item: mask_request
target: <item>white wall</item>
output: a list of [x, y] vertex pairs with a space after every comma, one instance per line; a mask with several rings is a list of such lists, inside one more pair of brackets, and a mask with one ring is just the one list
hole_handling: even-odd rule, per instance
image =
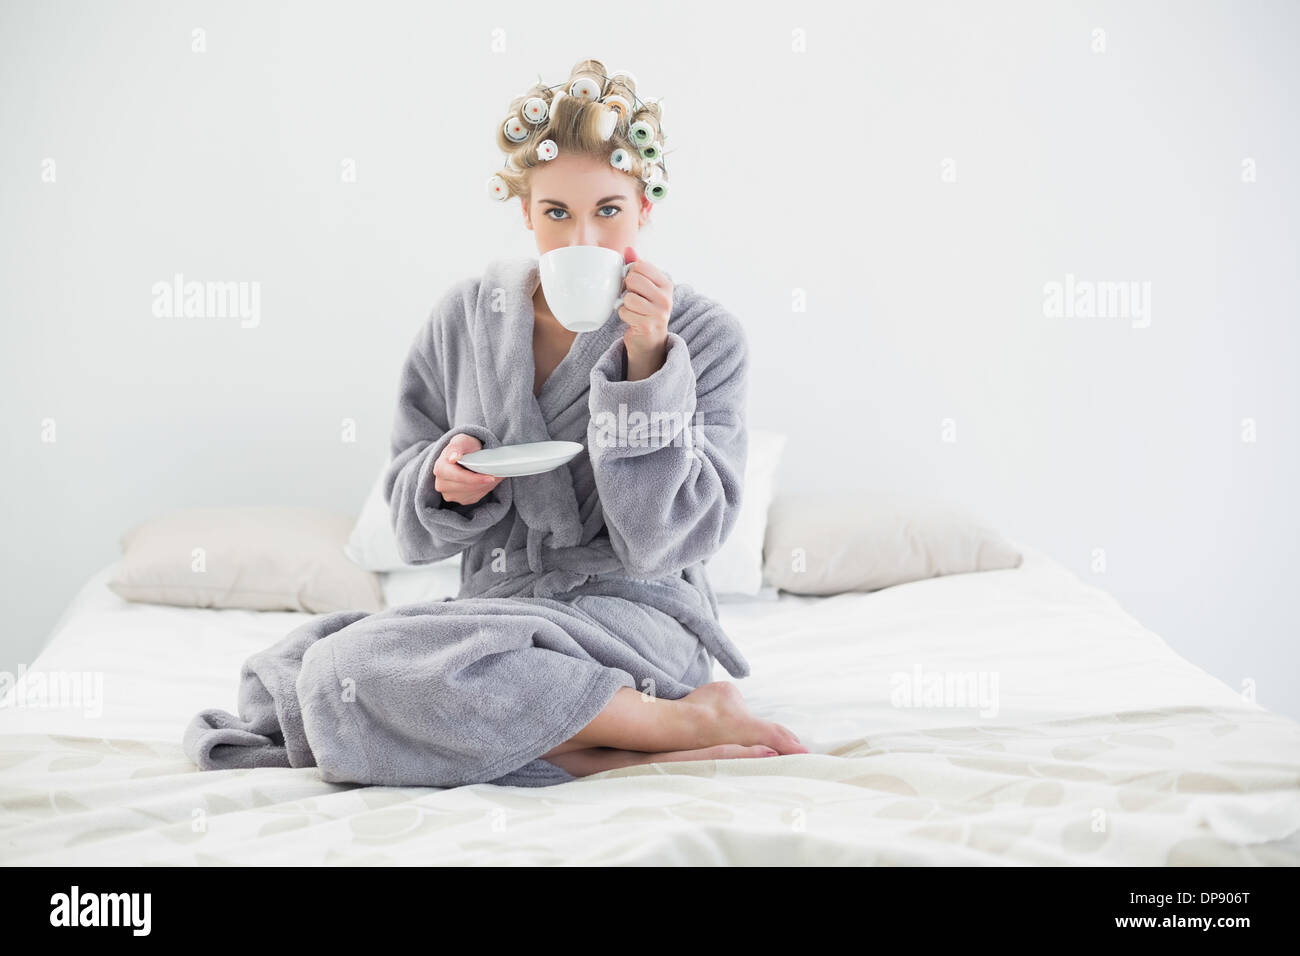
[[[516, 206], [491, 203], [482, 184], [502, 162], [492, 137], [509, 101], [539, 74], [555, 84], [585, 55], [637, 74], [643, 95], [664, 95], [672, 192], [644, 239], [643, 255], [723, 303], [748, 324], [754, 361], [751, 424], [791, 433], [782, 489], [855, 487], [927, 491], [971, 506], [1012, 538], [1032, 543], [1104, 589], [1187, 657], [1234, 687], [1254, 679], [1260, 704], [1300, 717], [1296, 637], [1297, 337], [1297, 5], [1290, 3], [739, 4], [724, 13], [707, 4], [608, 5], [562, 14], [541, 4], [7, 2], [0, 9], [0, 228], [4, 467], [5, 670], [28, 661], [65, 603], [90, 573], [116, 557], [120, 535], [142, 517], [193, 504], [297, 503], [355, 512], [385, 455], [398, 371], [412, 336], [443, 289], [495, 256], [535, 252]], [[179, 272], [191, 279], [260, 282], [261, 321], [155, 318], [151, 287]], [[1151, 283], [1150, 320], [1045, 316], [1044, 283], [1077, 279]], [[206, 30], [206, 53], [191, 51], [193, 29]], [[357, 441], [340, 440], [343, 419], [357, 422]], [[57, 442], [41, 441], [42, 420], [55, 420]], [[806, 290], [807, 312], [793, 312], [794, 289]], [[339, 175], [346, 158], [356, 160], [356, 183]], [[1257, 181], [1242, 182], [1243, 159], [1254, 160]], [[794, 30], [806, 31], [806, 52], [792, 52]], [[1242, 441], [1243, 419], [1255, 421], [1256, 441]]]

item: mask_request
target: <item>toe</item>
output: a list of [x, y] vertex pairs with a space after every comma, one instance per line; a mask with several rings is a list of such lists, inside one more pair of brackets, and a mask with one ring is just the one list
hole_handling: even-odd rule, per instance
[[728, 759], [764, 757], [777, 755], [777, 751], [772, 748], [762, 745], [754, 745], [750, 746], [734, 744], [723, 744], [711, 749], [714, 755], [714, 759]]
[[777, 725], [784, 740], [785, 746], [781, 749], [786, 753], [809, 753], [808, 748], [802, 744], [796, 734], [788, 728], [783, 725]]

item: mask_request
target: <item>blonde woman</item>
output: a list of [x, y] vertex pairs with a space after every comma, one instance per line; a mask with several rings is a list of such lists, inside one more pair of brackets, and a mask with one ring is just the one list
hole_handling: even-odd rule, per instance
[[[540, 254], [562, 246], [591, 245], [617, 250], [629, 264], [622, 303], [599, 329], [579, 334], [566, 330], [548, 308], [535, 258], [500, 259], [449, 289], [419, 331], [402, 371], [386, 489], [402, 560], [420, 565], [463, 554], [459, 597], [374, 613], [342, 612], [305, 625], [245, 665], [240, 720], [216, 710], [200, 713], [186, 735], [187, 748], [200, 767], [316, 765], [329, 780], [391, 785], [552, 785], [601, 771], [648, 762], [761, 757], [808, 752], [792, 731], [749, 712], [735, 683], [710, 680], [714, 659], [734, 677], [748, 676], [749, 664], [722, 628], [704, 564], [735, 526], [743, 493], [747, 351], [743, 328], [725, 309], [635, 254], [638, 233], [666, 192], [661, 105], [640, 98], [634, 77], [585, 59], [554, 87], [539, 83], [512, 102], [496, 137], [507, 162], [489, 181], [489, 194], [502, 201], [517, 197]], [[549, 440], [577, 441], [586, 447], [566, 465], [534, 475], [494, 479], [457, 463], [474, 450]]]

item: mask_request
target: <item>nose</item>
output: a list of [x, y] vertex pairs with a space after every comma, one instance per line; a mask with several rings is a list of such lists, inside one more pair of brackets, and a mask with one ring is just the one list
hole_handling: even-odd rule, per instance
[[572, 245], [600, 245], [599, 229], [584, 217], [577, 217], [574, 230], [570, 237]]

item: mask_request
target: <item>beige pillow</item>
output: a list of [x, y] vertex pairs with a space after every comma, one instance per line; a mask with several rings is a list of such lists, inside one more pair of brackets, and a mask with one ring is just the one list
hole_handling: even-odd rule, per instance
[[354, 519], [307, 507], [231, 506], [186, 509], [147, 521], [130, 530], [121, 540], [123, 553], [108, 586], [125, 600], [190, 607], [304, 611], [314, 613], [352, 610], [378, 611], [384, 608], [380, 579], [373, 572], [358, 567], [343, 553]]
[[852, 591], [870, 591], [940, 575], [1017, 568], [1023, 556], [995, 531], [953, 505], [899, 493], [846, 491], [833, 494], [777, 496], [770, 508], [764, 546], [764, 584], [797, 594], [826, 595]]

